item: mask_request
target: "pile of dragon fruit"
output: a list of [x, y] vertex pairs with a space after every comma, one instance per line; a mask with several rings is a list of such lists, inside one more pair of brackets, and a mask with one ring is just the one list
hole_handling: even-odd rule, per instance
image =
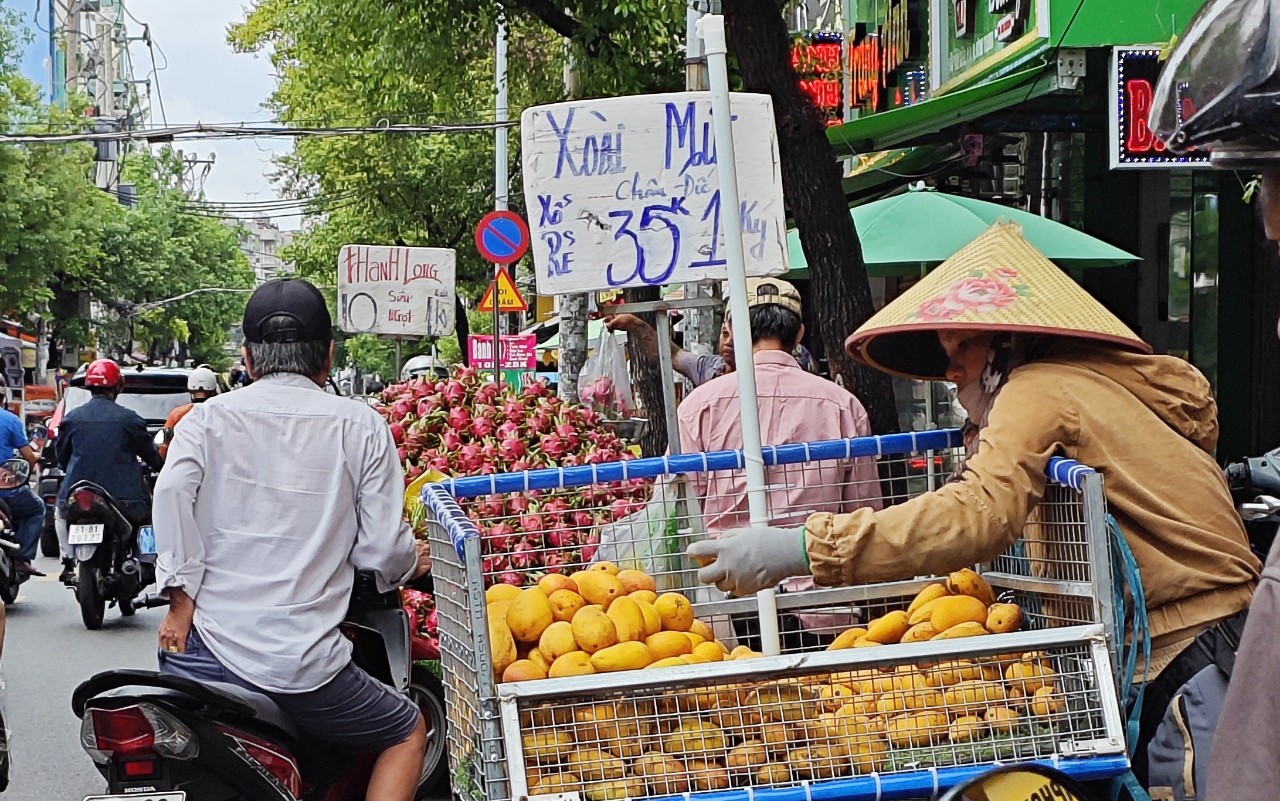
[[[461, 368], [450, 379], [419, 378], [386, 388], [377, 407], [390, 425], [409, 484], [429, 468], [454, 476], [513, 472], [633, 459], [628, 443], [602, 424], [603, 416], [594, 408], [562, 401], [542, 381], [522, 387], [494, 384], [487, 376], [471, 368]], [[568, 572], [593, 559], [599, 544], [600, 527], [639, 512], [650, 496], [650, 480], [633, 480], [561, 490], [483, 496], [461, 500], [460, 505], [482, 531], [485, 580], [520, 585], [532, 583], [547, 572]], [[417, 536], [426, 537], [425, 520], [414, 521]]]

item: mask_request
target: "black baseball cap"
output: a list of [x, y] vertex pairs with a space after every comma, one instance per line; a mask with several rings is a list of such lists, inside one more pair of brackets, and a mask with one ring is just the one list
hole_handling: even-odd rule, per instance
[[[243, 320], [243, 332], [246, 340], [255, 343], [273, 342], [328, 341], [332, 339], [332, 320], [327, 303], [319, 290], [305, 279], [272, 279], [257, 288], [247, 303]], [[279, 328], [264, 336], [261, 329], [263, 323], [272, 317], [287, 317], [295, 324]]]

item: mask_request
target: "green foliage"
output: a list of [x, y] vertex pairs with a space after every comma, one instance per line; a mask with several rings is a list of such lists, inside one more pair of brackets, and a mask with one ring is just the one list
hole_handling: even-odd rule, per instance
[[[563, 99], [567, 36], [578, 67], [580, 96], [681, 90], [683, 83], [685, 4], [674, 0], [619, 0], [612, 2], [522, 0], [503, 3], [454, 0], [260, 0], [229, 33], [231, 45], [244, 52], [268, 53], [280, 79], [269, 105], [281, 120], [302, 125], [374, 125], [384, 121], [398, 123], [484, 122], [494, 120], [494, 41], [500, 17], [507, 19], [511, 118], [517, 119], [523, 107]], [[472, 243], [475, 223], [494, 206], [494, 133], [316, 138], [298, 140], [294, 152], [280, 161], [278, 178], [289, 195], [314, 199], [319, 216], [298, 236], [287, 258], [318, 284], [332, 284], [339, 247], [350, 242], [455, 248], [458, 252], [459, 295], [479, 301], [493, 268], [481, 260]], [[346, 355], [364, 367], [389, 375], [393, 349], [390, 344], [358, 337], [347, 342]], [[517, 131], [510, 135], [511, 207], [522, 212]], [[440, 342], [441, 353], [451, 360], [460, 358], [455, 342]], [[405, 356], [429, 350], [425, 341]]]
[[[239, 246], [237, 232], [216, 220], [182, 213], [186, 195], [178, 188], [179, 162], [172, 150], [129, 152], [123, 163], [123, 180], [137, 185], [138, 207], [129, 210], [95, 185], [92, 145], [64, 145], [0, 146], [0, 311], [21, 318], [37, 312], [51, 319], [58, 336], [71, 342], [91, 343], [96, 340], [123, 344], [127, 340], [128, 322], [114, 314], [103, 320], [86, 319], [75, 299], [81, 292], [108, 308], [122, 301], [136, 305], [207, 287], [251, 288], [253, 273]], [[210, 292], [134, 316], [134, 336], [146, 347], [178, 340], [187, 342], [198, 361], [221, 361], [228, 327], [240, 316], [244, 296]], [[76, 100], [68, 111], [42, 105], [38, 88], [19, 74], [15, 65], [17, 21], [12, 13], [0, 8], [0, 127], [65, 132], [88, 124]]]

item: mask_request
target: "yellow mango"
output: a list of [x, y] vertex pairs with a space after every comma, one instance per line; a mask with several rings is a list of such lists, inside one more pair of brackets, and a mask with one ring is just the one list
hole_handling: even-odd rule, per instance
[[[618, 643], [617, 630], [613, 620], [597, 607], [585, 607], [575, 614], [571, 624], [575, 640], [585, 652], [594, 653]], [[609, 575], [600, 571], [599, 575]]]
[[1066, 711], [1065, 701], [1061, 697], [1056, 695], [1056, 687], [1051, 685], [1042, 687], [1036, 690], [1030, 705], [1031, 712], [1036, 715], [1047, 717], [1053, 714], [1058, 714]]
[[729, 751], [726, 760], [726, 767], [731, 776], [747, 777], [754, 774], [769, 761], [769, 755], [766, 747], [761, 740], [747, 740]]
[[575, 774], [564, 772], [543, 775], [529, 783], [529, 796], [556, 793], [566, 793], [579, 791], [581, 784], [581, 779]]
[[923, 603], [908, 614], [908, 623], [913, 626], [923, 622], [930, 621], [933, 612], [939, 603], [949, 596], [945, 595]]
[[527, 733], [522, 736], [522, 741], [525, 758], [540, 764], [553, 764], [561, 762], [564, 756], [570, 752], [574, 743], [574, 738], [569, 732], [562, 729], [556, 730], [544, 730]]
[[644, 640], [646, 635], [646, 626], [644, 616], [636, 601], [626, 596], [622, 596], [615, 599], [608, 609], [606, 614], [614, 623], [619, 642], [639, 642]]
[[652, 602], [642, 597], [640, 593], [635, 593], [627, 596], [635, 601], [643, 616], [645, 627], [645, 636], [651, 636], [662, 631], [662, 623], [661, 618], [658, 613]]
[[992, 707], [986, 711], [984, 718], [992, 732], [997, 735], [1012, 733], [1017, 727], [1022, 716], [1016, 711], [1007, 707]]
[[979, 715], [962, 715], [953, 721], [949, 729], [949, 740], [954, 743], [967, 743], [982, 739], [986, 734], [986, 723]]
[[718, 662], [724, 660], [725, 654], [720, 643], [709, 641], [700, 644], [694, 647], [691, 655], [702, 658], [707, 662]]
[[629, 594], [629, 596], [638, 601], [643, 600], [652, 605], [656, 600], [658, 596], [656, 592], [651, 590], [638, 590]]
[[944, 584], [940, 583], [935, 583], [927, 586], [918, 593], [906, 610], [909, 616], [919, 608], [925, 604], [944, 596], [948, 594], [947, 590]]
[[755, 786], [764, 786], [790, 784], [793, 780], [789, 765], [781, 762], [773, 762], [763, 766], [756, 772], [755, 781]]
[[910, 627], [902, 637], [900, 641], [902, 643], [920, 642], [930, 640], [939, 633], [934, 628], [931, 622], [925, 621]]
[[645, 644], [641, 642], [627, 641], [595, 651], [591, 657], [592, 666], [598, 673], [615, 672], [640, 669], [649, 665], [653, 660]]
[[576, 592], [565, 589], [553, 591], [548, 597], [548, 601], [551, 607], [554, 620], [567, 622], [572, 620], [573, 616], [586, 605], [585, 599]]
[[517, 651], [514, 639], [511, 631], [504, 620], [490, 615], [488, 622], [488, 633], [494, 672], [499, 676], [513, 663], [517, 660]]
[[691, 605], [687, 598], [677, 593], [668, 592], [658, 596], [654, 605], [662, 621], [662, 626], [664, 630], [689, 632], [695, 619], [694, 613]]
[[885, 644], [897, 643], [910, 628], [908, 615], [905, 611], [898, 610], [889, 613], [871, 622], [867, 627], [866, 639], [870, 641]]
[[991, 633], [1008, 633], [1018, 631], [1021, 627], [1023, 620], [1023, 611], [1017, 604], [1005, 603], [997, 603], [989, 607], [985, 626]]
[[513, 600], [507, 610], [506, 621], [516, 641], [526, 643], [537, 643], [544, 630], [554, 622], [551, 606], [545, 593], [536, 586], [523, 590], [519, 597]]
[[936, 631], [943, 632], [961, 623], [968, 622], [975, 622], [983, 625], [987, 618], [987, 606], [981, 601], [976, 598], [966, 595], [952, 595], [939, 599], [934, 606], [929, 619]]
[[710, 642], [715, 640], [715, 635], [711, 626], [704, 621], [695, 618], [688, 632], [698, 635], [706, 641]]
[[557, 658], [552, 664], [548, 672], [548, 678], [554, 678], [594, 674], [595, 670], [591, 662], [591, 655], [583, 651], [575, 651]]
[[537, 650], [547, 661], [552, 663], [562, 655], [575, 651], [580, 650], [573, 632], [572, 624], [560, 620], [549, 625], [540, 638]]
[[686, 766], [681, 762], [658, 752], [650, 752], [639, 757], [632, 766], [636, 776], [644, 780], [653, 795], [673, 795], [688, 792], [690, 788]]
[[486, 591], [486, 605], [491, 605], [497, 602], [504, 601], [512, 601], [522, 593], [521, 588], [509, 584], [499, 583], [489, 587]]
[[982, 667], [972, 662], [965, 660], [956, 660], [941, 663], [924, 672], [926, 679], [930, 686], [937, 687], [947, 687], [965, 681], [973, 680], [985, 677]]
[[955, 625], [934, 636], [931, 640], [939, 640], [960, 638], [976, 636], [981, 636], [989, 633], [981, 623], [967, 621]]
[[826, 649], [829, 650], [842, 650], [852, 648], [857, 640], [865, 636], [867, 632], [866, 628], [854, 627], [841, 632]]
[[501, 678], [501, 682], [516, 682], [541, 679], [547, 678], [547, 672], [533, 661], [525, 659], [515, 661], [504, 670]]
[[897, 747], [920, 747], [932, 745], [948, 737], [949, 721], [947, 715], [936, 712], [922, 712], [891, 718], [887, 724], [887, 738], [889, 743]]
[[589, 801], [622, 801], [643, 797], [646, 792], [646, 782], [634, 777], [626, 776], [622, 778], [588, 783], [583, 786], [582, 794]]
[[969, 568], [965, 568], [948, 575], [946, 583], [947, 590], [954, 595], [963, 595], [973, 597], [981, 602], [984, 606], [990, 606], [996, 602], [995, 594], [990, 584], [976, 572]]
[[1004, 705], [1008, 698], [1006, 688], [1002, 683], [979, 680], [972, 680], [959, 683], [947, 689], [944, 695], [944, 700], [950, 712], [954, 714], [976, 707], [984, 708], [996, 705]]
[[681, 656], [668, 657], [657, 660], [648, 665], [647, 668], [651, 669], [655, 669], [671, 667], [684, 666], [689, 664], [682, 655]]
[[651, 653], [655, 659], [663, 659], [671, 657], [676, 657], [692, 653], [693, 645], [683, 632], [663, 631], [650, 636], [645, 639], [645, 643], [649, 648]]
[[542, 671], [545, 677], [550, 668], [551, 661], [547, 660], [538, 648], [531, 649], [527, 657], [527, 659], [537, 665]]
[[568, 759], [568, 767], [571, 772], [581, 777], [584, 782], [596, 782], [623, 778], [626, 774], [626, 765], [623, 760], [604, 751], [592, 748], [578, 748], [571, 752]]
[[691, 755], [716, 754], [724, 751], [727, 746], [728, 740], [723, 730], [708, 722], [695, 718], [682, 720], [678, 727], [663, 743], [663, 749], [666, 753], [674, 755]]
[[616, 576], [602, 570], [594, 569], [575, 574], [579, 592], [590, 604], [598, 604], [607, 609], [615, 599], [626, 594], [621, 583]]

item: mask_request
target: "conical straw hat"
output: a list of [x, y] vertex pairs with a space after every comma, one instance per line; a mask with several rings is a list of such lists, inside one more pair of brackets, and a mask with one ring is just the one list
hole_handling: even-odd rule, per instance
[[940, 330], [960, 329], [1057, 335], [1104, 342], [1149, 354], [1153, 349], [1028, 242], [1016, 223], [997, 223], [868, 320], [846, 342], [846, 348], [852, 357], [889, 373], [926, 380], [944, 380], [948, 359], [936, 335]]

